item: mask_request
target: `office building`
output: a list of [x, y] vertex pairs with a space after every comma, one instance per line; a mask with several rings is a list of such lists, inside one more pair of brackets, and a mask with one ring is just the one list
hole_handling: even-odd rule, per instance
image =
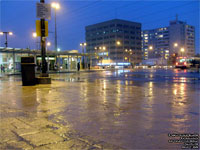
[[143, 55], [143, 59], [158, 58], [169, 59], [169, 57], [173, 55], [180, 56], [185, 56], [190, 57], [195, 55], [195, 30], [194, 26], [188, 25], [186, 22], [180, 21], [176, 18], [176, 20], [170, 22], [169, 26], [150, 30], [144, 30], [142, 33], [142, 43]]
[[91, 62], [93, 66], [97, 65], [101, 65], [106, 66], [106, 65], [121, 66], [135, 64], [139, 64], [142, 60], [141, 38], [141, 24], [139, 23], [118, 19], [115, 19], [107, 21], [100, 23], [99, 23], [92, 25], [86, 26], [85, 30], [86, 30], [85, 36], [87, 45], [86, 49], [87, 53], [91, 53], [96, 54], [96, 57], [93, 57]]

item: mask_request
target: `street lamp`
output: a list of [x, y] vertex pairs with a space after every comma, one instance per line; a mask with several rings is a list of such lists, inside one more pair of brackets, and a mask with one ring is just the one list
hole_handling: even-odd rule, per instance
[[88, 44], [86, 43], [80, 43], [80, 45], [82, 48], [82, 53], [84, 53], [84, 47]]
[[[88, 46], [87, 45], [87, 43], [80, 43], [80, 45], [82, 48], [82, 54], [84, 54], [84, 47]], [[85, 67], [85, 61], [84, 56], [81, 57], [83, 57], [82, 64], [84, 70]]]
[[[55, 49], [58, 53], [57, 42], [57, 31], [56, 18], [56, 12], [59, 8], [60, 10], [60, 4], [55, 2], [52, 2], [51, 5], [52, 9], [53, 7], [55, 11]], [[60, 71], [60, 64], [59, 59], [57, 63], [58, 63], [58, 67]]]
[[153, 46], [149, 46], [149, 50], [153, 50]]
[[9, 35], [13, 35], [13, 33], [11, 32], [0, 32], [0, 36], [1, 35], [5, 34], [5, 47], [8, 47], [8, 42], [7, 37], [8, 33]]
[[40, 42], [38, 41], [37, 34], [38, 33], [34, 32], [32, 33], [32, 37], [36, 39], [36, 49], [39, 49], [40, 46]]
[[186, 49], [182, 48], [180, 50], [182, 54], [183, 57], [183, 54], [185, 50]]
[[116, 42], [117, 45], [121, 45], [121, 42], [119, 41]]
[[35, 39], [37, 37], [37, 33], [35, 32], [33, 32], [32, 35]]
[[13, 35], [13, 33], [11, 32], [9, 32], [9, 35]]
[[56, 12], [59, 8], [60, 10], [60, 4], [55, 2], [54, 1], [51, 5], [52, 9], [53, 7], [55, 11], [55, 50], [57, 50], [57, 31], [56, 18]]
[[49, 42], [47, 42], [47, 46], [51, 46], [51, 43]]
[[[121, 42], [120, 41], [116, 41], [116, 45], [119, 46], [121, 45]], [[117, 56], [117, 52], [116, 51], [117, 51], [115, 46], [115, 57]], [[123, 54], [124, 56], [124, 51]], [[123, 59], [124, 61], [124, 58]], [[117, 60], [116, 61], [117, 63]]]
[[174, 43], [174, 47], [177, 47], [178, 45], [178, 43]]

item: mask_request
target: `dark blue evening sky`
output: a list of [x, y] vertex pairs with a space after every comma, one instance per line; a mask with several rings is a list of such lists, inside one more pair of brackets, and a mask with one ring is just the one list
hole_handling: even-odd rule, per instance
[[[124, 0], [118, 1], [113, 0], [83, 1], [77, 1], [57, 0], [61, 5], [61, 9], [57, 11], [57, 22], [58, 42], [58, 46], [63, 50], [77, 49], [79, 50], [81, 49], [79, 45], [80, 43], [85, 41], [85, 26], [112, 19], [116, 18], [121, 19], [133, 21], [142, 23], [142, 29], [150, 29], [168, 26], [170, 20], [174, 20], [177, 13], [180, 21], [186, 21], [190, 25], [195, 26], [196, 30], [196, 53], [200, 53], [200, 36], [199, 27], [200, 1], [196, 0], [194, 1], [190, 0], [180, 1], [156, 1], [137, 1], [133, 0], [125, 1]], [[8, 46], [18, 48], [28, 48], [26, 47], [35, 48], [36, 46], [36, 39], [32, 38], [32, 34], [35, 30], [36, 10], [36, 2], [39, 2], [39, 0], [30, 1], [28, 0], [0, 0], [0, 31], [12, 31], [14, 35], [8, 37]], [[54, 49], [54, 10], [52, 10], [52, 18], [49, 22], [49, 31], [52, 33], [49, 33], [48, 41], [51, 41], [52, 45], [49, 49]], [[0, 40], [0, 45], [4, 47], [5, 37], [1, 35]], [[52, 0], [46, 0], [46, 4], [52, 2]]]

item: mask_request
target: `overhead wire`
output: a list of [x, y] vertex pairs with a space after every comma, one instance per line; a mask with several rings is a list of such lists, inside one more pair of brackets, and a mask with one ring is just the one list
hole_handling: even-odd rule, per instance
[[[164, 12], [170, 9], [175, 9], [173, 8], [181, 7], [187, 5], [188, 7], [188, 2], [187, 4], [181, 5], [174, 7], [171, 8], [171, 7], [162, 11], [160, 11], [152, 12], [157, 14], [163, 12]], [[146, 14], [148, 15], [144, 15], [142, 16], [147, 16], [151, 14]], [[138, 18], [139, 18], [139, 17], [138, 16]], [[159, 18], [159, 20], [160, 20], [160, 19]], [[78, 25], [78, 24], [77, 23], [77, 25]]]
[[[137, 19], [147, 16], [155, 14], [162, 13], [166, 11], [180, 7], [182, 7], [187, 5], [187, 6], [193, 3], [190, 3], [192, 2], [188, 3], [185, 4], [172, 7], [159, 11], [157, 11], [143, 15], [136, 18], [132, 18], [135, 19]], [[156, 19], [160, 21], [162, 20], [166, 20], [166, 18], [171, 18], [171, 16], [169, 17], [165, 17], [161, 19]], [[67, 36], [70, 36], [70, 38], [77, 36], [74, 34], [70, 34]], [[153, 21], [151, 21], [143, 23], [141, 24], [147, 24], [148, 23], [155, 22], [155, 20]], [[86, 20], [84, 17], [81, 17], [81, 19]], [[88, 18], [91, 18], [91, 16], [88, 16]], [[189, 13], [187, 12], [183, 14]], [[123, 6], [120, 7], [123, 8]], [[84, 7], [81, 8], [84, 9]], [[194, 11], [190, 12], [191, 13]], [[74, 10], [73, 12], [75, 12]], [[109, 12], [108, 10], [107, 12]], [[63, 43], [62, 41], [61, 43]]]

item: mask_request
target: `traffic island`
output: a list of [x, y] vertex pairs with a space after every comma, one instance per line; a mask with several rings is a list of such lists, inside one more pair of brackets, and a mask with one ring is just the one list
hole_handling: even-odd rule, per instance
[[51, 84], [51, 79], [48, 74], [49, 73], [41, 73], [39, 77], [35, 77], [35, 68], [34, 57], [22, 57], [21, 60], [21, 65], [22, 71], [21, 69], [22, 74], [21, 72], [22, 78], [22, 85], [25, 86], [32, 86], [36, 84]]
[[36, 80], [37, 84], [51, 84], [51, 78], [49, 77], [36, 77]]
[[51, 84], [51, 79], [48, 74], [46, 74], [42, 73], [39, 77], [36, 77], [36, 80], [37, 84]]

